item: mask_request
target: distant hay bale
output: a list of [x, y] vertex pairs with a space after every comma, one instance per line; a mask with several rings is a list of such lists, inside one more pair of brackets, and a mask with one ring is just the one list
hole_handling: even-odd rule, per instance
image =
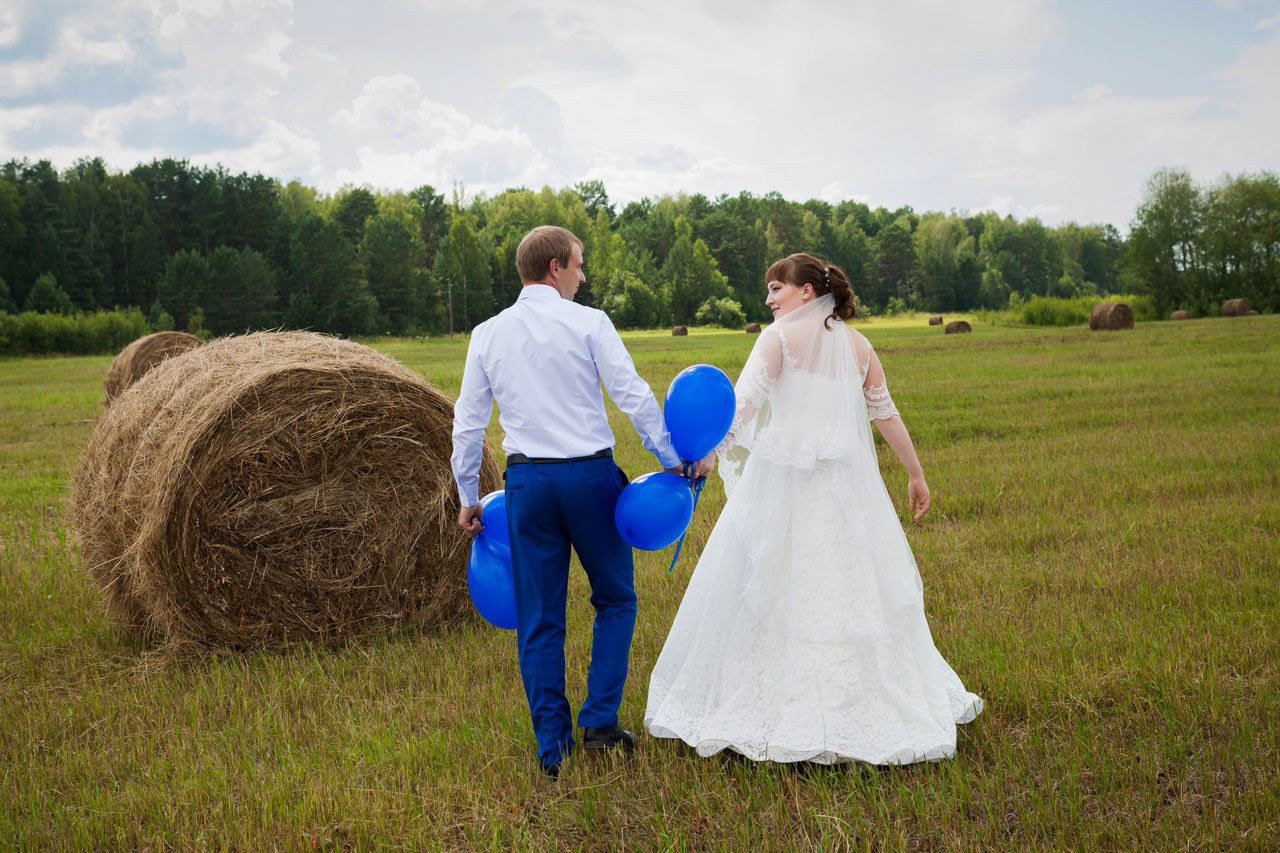
[[103, 384], [106, 395], [106, 403], [110, 402], [157, 364], [166, 359], [201, 345], [203, 340], [185, 332], [173, 331], [161, 331], [140, 338], [127, 345], [112, 361]]
[[[98, 424], [73, 477], [72, 519], [86, 564], [101, 586], [109, 613], [125, 626], [173, 647], [265, 648], [305, 640], [329, 644], [407, 624], [434, 624], [471, 614], [465, 578], [470, 539], [456, 526], [459, 503], [449, 464], [454, 405], [422, 378], [392, 359], [359, 344], [310, 333], [259, 333], [220, 339], [160, 364], [115, 400]], [[500, 472], [486, 448], [480, 475], [480, 494], [500, 487]]]
[[681, 325], [677, 325], [672, 328], [671, 333], [674, 336], [688, 336], [688, 330], [686, 326]]
[[1091, 330], [1117, 330], [1134, 328], [1134, 319], [1133, 312], [1127, 304], [1119, 303], [1103, 302], [1095, 305], [1091, 312], [1089, 324]]
[[1248, 312], [1248, 316], [1260, 316], [1260, 312], [1256, 309], [1252, 309]]
[[757, 334], [761, 332], [761, 324], [757, 322], [747, 323], [745, 331], [749, 334]]
[[928, 318], [928, 323], [930, 326], [941, 325], [943, 324], [943, 317], [940, 315], [933, 315]]
[[1223, 301], [1221, 310], [1222, 316], [1247, 316], [1252, 309], [1251, 305], [1247, 299], [1240, 298]]
[[966, 321], [962, 320], [956, 320], [946, 324], [944, 334], [968, 333], [972, 331], [970, 324]]
[[1194, 318], [1190, 311], [1183, 310], [1174, 310], [1171, 315], [1171, 320], [1188, 320]]

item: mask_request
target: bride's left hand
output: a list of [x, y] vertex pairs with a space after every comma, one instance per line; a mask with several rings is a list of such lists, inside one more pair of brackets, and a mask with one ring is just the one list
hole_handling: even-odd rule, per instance
[[929, 489], [923, 477], [916, 478], [909, 478], [908, 493], [910, 509], [913, 513], [913, 520], [917, 521], [924, 516], [930, 507], [931, 501]]
[[708, 476], [714, 470], [716, 462], [716, 455], [714, 449], [694, 465], [694, 479]]

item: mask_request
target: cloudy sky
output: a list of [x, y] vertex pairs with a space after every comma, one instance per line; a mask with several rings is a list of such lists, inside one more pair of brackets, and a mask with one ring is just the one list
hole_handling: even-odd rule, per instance
[[743, 190], [929, 210], [993, 210], [1047, 221], [1108, 221], [1125, 230], [1150, 172], [1163, 165], [1184, 165], [1202, 182], [1227, 173], [1280, 169], [1280, 0], [869, 2], [853, 0], [592, 0], [523, 2], [451, 0], [365, 0], [359, 3], [295, 0], [0, 0], [0, 157], [48, 158], [63, 169], [80, 156], [102, 155], [114, 169], [166, 155], [293, 179], [330, 191], [348, 183], [406, 190], [427, 182], [445, 190], [461, 180], [469, 193], [601, 178], [615, 201], [679, 191], [735, 194]]

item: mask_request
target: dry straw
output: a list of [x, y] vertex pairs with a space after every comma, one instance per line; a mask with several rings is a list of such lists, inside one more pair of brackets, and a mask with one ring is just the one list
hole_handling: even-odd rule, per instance
[[180, 354], [201, 345], [203, 340], [185, 332], [171, 331], [161, 331], [138, 339], [126, 346], [112, 361], [103, 384], [108, 404], [155, 366], [167, 358]]
[[[362, 345], [310, 333], [259, 333], [220, 339], [164, 362], [119, 396], [102, 417], [73, 478], [73, 518], [85, 561], [104, 591], [108, 612], [123, 624], [174, 649], [199, 647], [268, 648], [302, 640], [328, 644], [409, 624], [439, 624], [471, 614], [464, 577], [470, 539], [455, 526], [459, 503], [450, 470], [452, 402], [412, 371]], [[499, 487], [499, 471], [486, 448], [480, 481], [481, 493]]]
[[1124, 303], [1101, 302], [1095, 305], [1090, 313], [1089, 326], [1091, 330], [1117, 330], [1134, 328], [1134, 316], [1130, 307]]

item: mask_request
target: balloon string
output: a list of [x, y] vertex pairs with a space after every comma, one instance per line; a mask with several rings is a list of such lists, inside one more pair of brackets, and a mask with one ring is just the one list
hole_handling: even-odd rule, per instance
[[[693, 511], [695, 512], [706, 478], [702, 477], [692, 480], [692, 463], [686, 462], [683, 465], [684, 475], [691, 480], [691, 486], [693, 490], [694, 498], [694, 504]], [[678, 560], [685, 536], [687, 533], [688, 527], [678, 540], [676, 549], [670, 566], [668, 570], [668, 574], [672, 573]]]

